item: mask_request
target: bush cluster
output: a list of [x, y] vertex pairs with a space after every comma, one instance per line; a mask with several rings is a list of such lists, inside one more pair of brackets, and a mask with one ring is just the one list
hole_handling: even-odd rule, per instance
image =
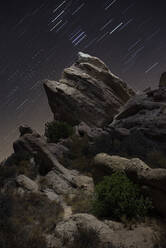
[[99, 217], [109, 217], [119, 220], [124, 216], [129, 219], [143, 217], [147, 215], [152, 208], [152, 203], [150, 199], [146, 195], [146, 198], [141, 192], [140, 187], [129, 180], [125, 174], [120, 172], [116, 172], [110, 176], [106, 176], [96, 187], [95, 192], [95, 198], [93, 204], [93, 213]]
[[51, 121], [53, 122], [49, 122], [45, 124], [45, 135], [47, 138], [48, 142], [52, 143], [56, 143], [57, 142], [61, 139], [63, 139], [67, 138], [73, 134], [73, 127], [68, 124], [65, 122], [55, 121]]

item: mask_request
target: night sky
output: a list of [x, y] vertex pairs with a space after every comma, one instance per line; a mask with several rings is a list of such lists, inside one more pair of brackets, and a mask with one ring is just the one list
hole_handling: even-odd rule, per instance
[[150, 86], [156, 88], [161, 73], [166, 70], [166, 4], [164, 0], [85, 0], [35, 0], [21, 1], [15, 0], [5, 1], [1, 0], [0, 3], [0, 161], [12, 151], [12, 144], [18, 135], [18, 126], [24, 123], [28, 124], [42, 133], [44, 127], [44, 123], [53, 118], [52, 117], [42, 85], [41, 80], [46, 78], [58, 80], [63, 69], [73, 63], [79, 50], [101, 58], [109, 67], [111, 71], [126, 81], [129, 85], [138, 90], [144, 89]]

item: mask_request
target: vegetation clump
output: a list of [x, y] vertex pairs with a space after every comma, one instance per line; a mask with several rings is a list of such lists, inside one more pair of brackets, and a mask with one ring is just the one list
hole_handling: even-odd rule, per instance
[[73, 215], [74, 214], [79, 213], [90, 213], [91, 211], [92, 205], [92, 201], [91, 197], [92, 198], [91, 194], [86, 194], [88, 193], [83, 191], [85, 190], [80, 190], [77, 194], [73, 195], [73, 196], [69, 194], [65, 196], [65, 200], [68, 205], [71, 206], [72, 210]]
[[146, 216], [152, 208], [152, 203], [149, 197], [143, 195], [139, 186], [139, 185], [132, 183], [125, 174], [120, 172], [116, 172], [109, 176], [104, 177], [103, 181], [96, 185], [95, 194], [95, 198], [93, 204], [93, 212], [96, 216], [101, 217], [105, 217], [109, 218], [110, 217], [116, 220], [121, 220], [124, 216], [128, 219], [138, 218]]
[[37, 175], [38, 171], [38, 170], [37, 166], [30, 162], [31, 157], [29, 153], [27, 152], [23, 152], [18, 154], [14, 153], [10, 156], [1, 164], [0, 165], [0, 187], [3, 187], [6, 181], [7, 182], [10, 178], [10, 180], [21, 174], [23, 174], [32, 179], [35, 179]]
[[73, 127], [68, 124], [69, 123], [58, 121], [53, 121], [51, 122], [47, 122], [45, 125], [45, 136], [46, 136], [49, 143], [56, 143], [61, 139], [65, 139], [72, 135], [73, 133]]
[[76, 232], [75, 231], [72, 243], [69, 244], [69, 240], [68, 237], [64, 237], [63, 244], [63, 245], [68, 244], [69, 248], [98, 248], [100, 243], [100, 239], [98, 230], [92, 229], [94, 228], [82, 227], [80, 226]]

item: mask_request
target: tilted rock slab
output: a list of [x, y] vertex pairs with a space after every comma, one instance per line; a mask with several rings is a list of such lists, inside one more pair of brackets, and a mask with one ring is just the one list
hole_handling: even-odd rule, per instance
[[99, 59], [86, 54], [80, 52], [78, 56], [78, 61], [69, 68], [65, 69], [59, 82], [47, 80], [44, 81], [44, 86], [48, 99], [49, 104], [54, 115], [55, 120], [65, 121], [73, 125], [79, 124], [82, 121], [86, 123], [90, 126], [101, 127], [111, 122], [113, 117], [118, 113], [120, 107], [122, 106], [135, 94], [133, 90], [126, 85], [123, 81], [111, 73], [105, 64]]

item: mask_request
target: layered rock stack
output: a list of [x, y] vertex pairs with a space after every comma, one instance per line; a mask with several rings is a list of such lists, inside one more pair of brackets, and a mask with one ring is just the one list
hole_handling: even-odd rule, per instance
[[133, 90], [124, 82], [116, 76], [112, 74], [105, 64], [99, 59], [86, 54], [80, 52], [78, 56], [78, 60], [69, 68], [65, 69], [59, 82], [46, 80], [44, 83], [44, 85], [47, 95], [49, 104], [54, 115], [55, 120], [65, 121], [73, 125], [78, 124], [82, 121], [92, 127], [101, 127], [112, 122], [113, 117], [119, 112], [119, 108], [125, 104], [129, 99], [129, 98], [135, 94]]

